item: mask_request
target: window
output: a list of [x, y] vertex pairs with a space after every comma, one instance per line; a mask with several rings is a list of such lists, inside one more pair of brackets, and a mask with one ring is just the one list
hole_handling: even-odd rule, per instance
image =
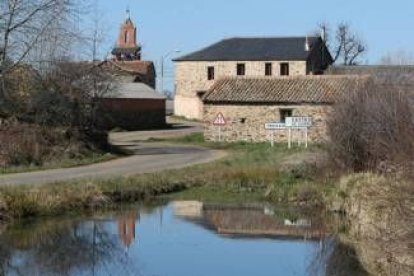
[[214, 67], [208, 67], [207, 70], [207, 79], [210, 80], [214, 80], [215, 76], [215, 72]]
[[206, 91], [197, 91], [197, 93], [196, 91], [197, 95], [200, 99], [205, 95]]
[[272, 74], [272, 63], [266, 63], [265, 66], [265, 76], [271, 76]]
[[127, 30], [125, 33], [125, 43], [128, 44], [129, 42], [129, 33]]
[[280, 109], [280, 122], [285, 123], [287, 117], [292, 117], [293, 111], [292, 109]]
[[240, 76], [244, 76], [245, 74], [245, 64], [237, 64], [237, 75]]
[[289, 63], [281, 63], [280, 66], [280, 75], [283, 76], [289, 76]]

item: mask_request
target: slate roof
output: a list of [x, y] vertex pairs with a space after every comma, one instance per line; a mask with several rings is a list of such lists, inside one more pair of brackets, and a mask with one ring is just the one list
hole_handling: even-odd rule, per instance
[[391, 85], [395, 87], [393, 88], [400, 87], [398, 88], [407, 87], [413, 91], [414, 85], [414, 65], [359, 65], [357, 66], [333, 66], [329, 68], [326, 72], [327, 74], [336, 75], [368, 75], [372, 76], [376, 83], [382, 85]]
[[[311, 52], [312, 51], [305, 51], [305, 47], [306, 37], [275, 37], [271, 38], [235, 38], [225, 39], [208, 47], [173, 60], [177, 62], [184, 61], [256, 61], [279, 60], [283, 60], [287, 61], [294, 60], [307, 60]], [[323, 43], [320, 37], [309, 37], [308, 41], [311, 47], [322, 44]]]
[[398, 74], [407, 74], [414, 75], [414, 65], [365, 65], [345, 66], [331, 66], [327, 72], [328, 74], [337, 75], [361, 75], [366, 74], [375, 75]]
[[213, 86], [203, 97], [203, 102], [209, 104], [308, 104], [333, 104], [339, 96], [364, 88], [370, 83], [370, 76], [325, 76], [308, 76], [286, 77], [270, 77], [265, 78], [259, 77], [241, 77], [225, 78], [217, 81]]
[[149, 86], [143, 83], [119, 83], [116, 87], [112, 93], [103, 96], [102, 98], [109, 98], [130, 99], [166, 99], [165, 96], [157, 92]]

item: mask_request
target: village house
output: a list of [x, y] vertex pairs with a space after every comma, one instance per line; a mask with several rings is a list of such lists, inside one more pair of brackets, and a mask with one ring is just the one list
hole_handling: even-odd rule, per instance
[[128, 11], [127, 17], [121, 26], [118, 38], [116, 45], [112, 51], [112, 58], [100, 63], [99, 67], [110, 72], [116, 82], [114, 92], [102, 95], [98, 98], [100, 115], [99, 119], [101, 127], [108, 129], [117, 127], [128, 130], [149, 129], [164, 127], [166, 124], [166, 97], [155, 91], [156, 76], [155, 69], [153, 62], [141, 60], [141, 47], [137, 41], [137, 28], [131, 19]]
[[[327, 134], [327, 121], [331, 107], [341, 96], [364, 89], [369, 85], [371, 80], [369, 76], [356, 75], [345, 76], [320, 75], [322, 76], [299, 76], [266, 78], [262, 77], [245, 77], [241, 78], [233, 77], [224, 78], [217, 81], [213, 86], [203, 97], [204, 107], [203, 120], [205, 124], [204, 136], [207, 141], [216, 141], [235, 142], [239, 141], [254, 142], [262, 142], [269, 141], [272, 134], [275, 142], [283, 142], [288, 140], [288, 129], [270, 131], [265, 129], [265, 123], [278, 122], [284, 123], [287, 117], [298, 116], [312, 117], [313, 123], [308, 132], [310, 142], [322, 142], [326, 140]], [[222, 114], [226, 124], [218, 129], [214, 122], [218, 114]], [[293, 140], [303, 139], [303, 131], [293, 130]]]
[[318, 75], [323, 73], [333, 61], [331, 56], [323, 40], [319, 37], [280, 37], [276, 38], [236, 38], [226, 39], [201, 50], [176, 59], [175, 101], [174, 107], [176, 115], [197, 119], [203, 119], [203, 104], [201, 98], [213, 85], [216, 81], [226, 77], [262, 77], [271, 78], [277, 76], [291, 76]]

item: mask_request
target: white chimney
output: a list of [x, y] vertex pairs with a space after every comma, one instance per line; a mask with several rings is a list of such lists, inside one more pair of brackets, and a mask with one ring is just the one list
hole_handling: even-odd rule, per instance
[[305, 47], [305, 51], [308, 52], [310, 51], [310, 45], [308, 36], [306, 36]]
[[324, 43], [326, 40], [326, 27], [323, 26], [321, 29], [321, 38]]

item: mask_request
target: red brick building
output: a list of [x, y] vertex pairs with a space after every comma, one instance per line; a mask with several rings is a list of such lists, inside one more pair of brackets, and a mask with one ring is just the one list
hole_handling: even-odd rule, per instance
[[121, 25], [117, 42], [115, 47], [112, 51], [112, 59], [102, 62], [99, 66], [104, 69], [109, 71], [116, 81], [116, 87], [113, 92], [98, 99], [100, 110], [100, 123], [103, 128], [110, 129], [118, 127], [128, 130], [151, 129], [164, 127], [166, 123], [166, 98], [162, 95], [154, 90], [156, 81], [156, 72], [153, 62], [141, 60], [141, 47], [137, 41], [137, 28], [131, 19], [128, 10], [128, 15], [125, 21]]
[[145, 61], [141, 60], [141, 46], [137, 40], [137, 29], [130, 17], [129, 11], [127, 11], [127, 19], [121, 24], [117, 42], [112, 51], [112, 59], [104, 62], [104, 65], [114, 70], [115, 74], [134, 76], [133, 82], [141, 82], [146, 84], [155, 89], [155, 84], [156, 74], [154, 65], [152, 61]]
[[108, 129], [119, 127], [126, 130], [153, 129], [165, 127], [166, 123], [166, 98], [144, 83], [132, 83], [120, 83], [114, 92], [99, 98], [100, 106], [100, 123], [103, 128]]

